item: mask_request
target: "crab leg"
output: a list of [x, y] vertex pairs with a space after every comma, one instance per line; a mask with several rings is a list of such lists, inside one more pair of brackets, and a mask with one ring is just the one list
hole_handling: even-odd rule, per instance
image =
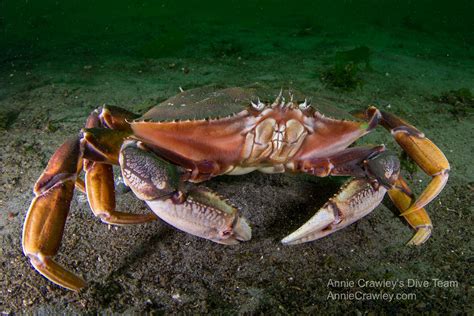
[[99, 217], [104, 223], [117, 225], [140, 224], [158, 219], [154, 213], [141, 214], [135, 214], [115, 211], [115, 196], [113, 170], [111, 165], [90, 161], [88, 160], [84, 162], [84, 167], [86, 174], [86, 184], [87, 196], [90, 207], [95, 216]]
[[120, 163], [125, 182], [139, 198], [145, 201], [160, 218], [176, 228], [191, 234], [223, 244], [235, 244], [241, 241], [248, 241], [251, 237], [251, 230], [245, 219], [239, 216], [237, 209], [217, 194], [207, 189], [189, 184], [189, 187], [185, 188], [182, 179], [189, 178], [189, 172], [179, 168], [149, 152], [141, 143], [134, 141], [126, 141], [122, 147], [120, 158]]
[[85, 281], [80, 277], [69, 271], [54, 261], [52, 257], [57, 254], [64, 230], [65, 224], [73, 194], [76, 177], [82, 166], [82, 152], [80, 142], [77, 138], [66, 142], [57, 150], [50, 160], [45, 170], [35, 185], [34, 192], [36, 196], [33, 200], [27, 214], [23, 230], [23, 236], [22, 241], [23, 251], [37, 271], [53, 282], [71, 290], [78, 290], [86, 285]]
[[85, 182], [80, 178], [78, 178], [80, 177], [76, 178], [75, 185], [75, 189], [85, 194], [86, 194]]
[[[404, 216], [419, 210], [429, 203], [441, 192], [448, 180], [450, 167], [448, 161], [442, 151], [420, 131], [396, 116], [387, 112], [381, 111], [382, 116], [381, 125], [390, 131], [397, 142], [422, 169], [427, 174], [431, 176], [432, 180], [421, 194], [401, 215]], [[367, 112], [369, 118], [374, 111], [379, 111], [374, 107], [370, 107]]]
[[[117, 131], [108, 130], [107, 135], [112, 138], [103, 137], [101, 146], [94, 146], [100, 142], [96, 139], [105, 135], [101, 128], [94, 128], [83, 132], [81, 137], [75, 138], [67, 141], [57, 149], [49, 161], [47, 166], [35, 185], [34, 190], [35, 196], [27, 213], [23, 229], [22, 243], [23, 251], [37, 271], [53, 282], [66, 288], [77, 291], [86, 286], [85, 280], [76, 275], [54, 261], [53, 257], [57, 254], [63, 235], [64, 227], [69, 210], [75, 187], [87, 192], [88, 198], [94, 213], [107, 223], [120, 224], [131, 224], [140, 223], [156, 219], [154, 214], [143, 215], [122, 213], [114, 210], [115, 204], [112, 167], [106, 164], [95, 162], [94, 159], [109, 163], [118, 162], [118, 151], [125, 134], [130, 133], [125, 130]], [[108, 120], [110, 125], [116, 124], [120, 129], [127, 112], [120, 112], [118, 118], [103, 116], [95, 110], [88, 118], [89, 126], [99, 126]], [[82, 171], [83, 164], [86, 170], [86, 184], [76, 176]]]
[[[153, 213], [143, 214], [135, 214], [120, 212], [115, 210], [116, 203], [115, 198], [114, 178], [112, 164], [118, 164], [119, 151], [125, 137], [130, 134], [130, 128], [125, 123], [125, 119], [132, 115], [130, 112], [119, 108], [114, 108], [113, 115], [108, 108], [104, 107], [101, 112], [95, 111], [89, 116], [86, 123], [86, 127], [83, 131], [83, 138], [85, 142], [85, 152], [86, 156], [94, 157], [94, 160], [84, 159], [85, 180], [85, 187], [90, 207], [95, 216], [99, 217], [104, 223], [118, 225], [138, 224], [156, 220], [157, 218]], [[118, 130], [99, 128], [104, 125]], [[106, 163], [99, 162], [104, 160]]]
[[[420, 245], [427, 241], [431, 234], [432, 228], [432, 224], [428, 214], [424, 208], [421, 208], [416, 211], [402, 216], [407, 220], [407, 221], [416, 231], [416, 233], [408, 243], [408, 245]], [[394, 186], [388, 190], [388, 195], [397, 208], [402, 212], [407, 209], [413, 203], [413, 195], [410, 189], [402, 177], [400, 176], [396, 181]]]
[[330, 175], [335, 176], [346, 176], [365, 177], [367, 174], [364, 168], [363, 161], [385, 151], [385, 148], [382, 144], [381, 146], [369, 147], [358, 147], [348, 148], [336, 154], [326, 158], [313, 158], [297, 161], [295, 167], [295, 171], [307, 173], [320, 177], [325, 177]]

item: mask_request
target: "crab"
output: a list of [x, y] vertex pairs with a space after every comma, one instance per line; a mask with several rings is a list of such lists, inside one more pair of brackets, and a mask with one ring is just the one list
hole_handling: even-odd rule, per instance
[[[60, 246], [66, 220], [75, 188], [85, 193], [93, 213], [105, 223], [115, 225], [139, 224], [160, 219], [183, 231], [221, 244], [230, 245], [251, 239], [251, 228], [247, 221], [230, 202], [215, 192], [196, 184], [220, 175], [242, 175], [256, 170], [266, 173], [306, 173], [317, 177], [338, 176], [351, 176], [342, 188], [301, 227], [283, 239], [282, 243], [289, 245], [317, 240], [349, 225], [371, 212], [380, 204], [386, 193], [415, 232], [408, 244], [421, 245], [431, 236], [432, 223], [424, 207], [439, 194], [448, 180], [449, 164], [441, 150], [420, 131], [396, 116], [371, 106], [367, 110], [350, 115], [335, 108], [324, 98], [313, 98], [312, 103], [297, 91], [281, 93], [259, 86], [250, 86], [242, 88], [224, 88], [206, 87], [184, 91], [152, 108], [141, 117], [119, 107], [103, 106], [91, 113], [80, 135], [63, 143], [53, 155], [35, 185], [33, 199], [24, 223], [22, 243], [24, 253], [36, 270], [52, 282], [77, 292], [86, 286], [86, 281], [53, 260]], [[400, 163], [396, 154], [386, 149], [384, 145], [372, 146], [351, 146], [357, 140], [370, 132], [378, 125], [388, 129], [402, 149], [433, 179], [416, 199], [400, 173]], [[124, 183], [153, 211], [146, 214], [134, 214], [116, 211], [113, 166], [119, 164]], [[78, 176], [85, 170], [84, 181]]]

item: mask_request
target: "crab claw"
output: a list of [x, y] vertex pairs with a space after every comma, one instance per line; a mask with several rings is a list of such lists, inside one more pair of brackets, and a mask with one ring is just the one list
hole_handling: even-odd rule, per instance
[[342, 188], [340, 192], [333, 197], [310, 219], [302, 226], [294, 232], [283, 239], [281, 243], [288, 244], [297, 244], [312, 241], [326, 236], [349, 225], [368, 214], [380, 204], [386, 192], [385, 187], [381, 186], [375, 188], [365, 179], [353, 179], [346, 183]]
[[199, 187], [190, 190], [185, 197], [179, 193], [165, 200], [159, 199], [146, 202], [149, 206], [160, 218], [176, 228], [191, 234], [222, 244], [230, 245], [239, 243], [239, 241], [247, 241], [251, 239], [251, 229], [245, 218], [238, 215], [238, 210], [217, 194], [205, 188]]
[[185, 185], [180, 178], [183, 171], [178, 167], [158, 157], [153, 153], [148, 151], [135, 141], [126, 141], [122, 147], [119, 159], [125, 183], [131, 188], [135, 195], [146, 202], [156, 215], [169, 224], [185, 232], [223, 244], [236, 244], [240, 241], [248, 241], [251, 237], [251, 229], [246, 220], [238, 215], [238, 210], [227, 201], [217, 194], [203, 187], [197, 187], [191, 184], [184, 189]]

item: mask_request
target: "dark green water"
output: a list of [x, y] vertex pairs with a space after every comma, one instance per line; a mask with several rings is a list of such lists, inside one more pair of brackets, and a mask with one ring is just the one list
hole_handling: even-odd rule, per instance
[[[224, 53], [243, 53], [255, 55], [264, 55], [270, 53], [289, 53], [295, 49], [311, 50], [311, 44], [315, 38], [337, 41], [339, 36], [360, 39], [360, 32], [392, 32], [394, 37], [402, 33], [442, 40], [449, 38], [468, 48], [473, 45], [474, 20], [472, 16], [474, 5], [472, 1], [367, 1], [269, 1], [69, 1], [49, 1], [1, 1], [0, 6], [0, 41], [2, 57], [26, 56], [42, 54], [104, 54], [138, 56], [157, 58], [165, 56], [203, 56]], [[379, 44], [380, 39], [374, 34], [362, 38], [364, 45]]]

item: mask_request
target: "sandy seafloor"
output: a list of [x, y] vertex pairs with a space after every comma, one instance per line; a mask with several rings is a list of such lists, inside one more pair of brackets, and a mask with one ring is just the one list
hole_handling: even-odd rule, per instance
[[[211, 48], [213, 54], [150, 58], [90, 53], [80, 42], [74, 49], [5, 58], [0, 65], [0, 105], [2, 120], [0, 162], [0, 311], [5, 314], [23, 312], [48, 313], [147, 312], [274, 313], [279, 314], [344, 312], [353, 314], [426, 312], [430, 311], [468, 313], [473, 311], [472, 278], [473, 254], [472, 231], [474, 127], [472, 114], [453, 111], [453, 105], [435, 102], [433, 97], [448, 91], [465, 87], [474, 92], [474, 52], [471, 44], [447, 35], [377, 30], [373, 27], [351, 35], [310, 31], [301, 33], [295, 28], [256, 34], [243, 32], [237, 43], [215, 38], [204, 44]], [[441, 195], [427, 207], [434, 224], [433, 236], [421, 247], [405, 246], [414, 232], [399, 217], [388, 199], [366, 218], [324, 239], [296, 246], [284, 246], [278, 241], [305, 222], [341, 185], [341, 179], [317, 179], [306, 176], [284, 174], [270, 175], [255, 173], [237, 177], [220, 177], [206, 184], [237, 205], [253, 227], [253, 240], [234, 246], [222, 246], [178, 231], [162, 222], [126, 227], [111, 227], [103, 224], [91, 214], [83, 193], [75, 194], [57, 260], [89, 280], [89, 287], [79, 293], [63, 290], [36, 273], [22, 253], [20, 240], [22, 224], [32, 196], [32, 187], [54, 150], [67, 138], [80, 130], [89, 112], [104, 103], [119, 105], [140, 113], [179, 91], [210, 84], [236, 86], [260, 82], [276, 88], [290, 87], [330, 97], [342, 108], [350, 110], [375, 104], [404, 118], [419, 128], [443, 150], [451, 164], [450, 180]], [[361, 70], [362, 86], [350, 92], [330, 89], [319, 80], [320, 73], [330, 66], [336, 51], [354, 48], [366, 44], [372, 52], [369, 69]], [[410, 299], [378, 300], [333, 300], [329, 293], [357, 293], [411, 294]], [[407, 281], [428, 282], [425, 287], [360, 287], [359, 281]], [[117, 210], [147, 212], [144, 204], [129, 193], [119, 196]], [[357, 143], [385, 143], [391, 149], [400, 150], [387, 132], [381, 129]], [[413, 189], [419, 194], [430, 179], [419, 170], [411, 174], [403, 172]], [[331, 287], [331, 281], [355, 281], [352, 287]], [[449, 287], [435, 286], [433, 279], [452, 281]]]

